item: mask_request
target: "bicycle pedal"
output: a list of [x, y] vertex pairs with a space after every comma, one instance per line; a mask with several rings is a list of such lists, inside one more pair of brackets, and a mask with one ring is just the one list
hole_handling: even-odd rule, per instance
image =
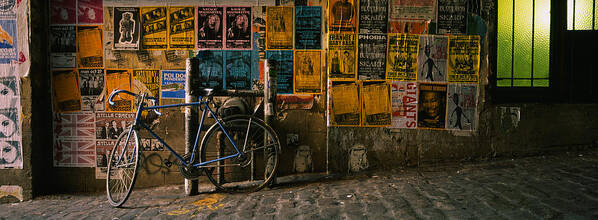
[[173, 164], [172, 162], [166, 159], [163, 161], [163, 162], [166, 167], [170, 168]]

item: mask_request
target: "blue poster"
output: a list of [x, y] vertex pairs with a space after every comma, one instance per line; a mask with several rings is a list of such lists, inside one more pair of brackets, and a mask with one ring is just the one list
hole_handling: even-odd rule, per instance
[[17, 51], [18, 46], [17, 41], [17, 27], [16, 20], [0, 20], [0, 63], [11, 63], [12, 60], [17, 60], [17, 56], [18, 52]]
[[322, 8], [319, 6], [295, 6], [295, 49], [322, 49]]
[[223, 51], [219, 50], [203, 50], [198, 52], [196, 57], [199, 59], [199, 65], [200, 85], [201, 87], [212, 88], [217, 88], [224, 89], [224, 60]]
[[226, 83], [224, 89], [247, 90], [251, 89], [251, 51], [225, 51], [225, 79]]
[[293, 68], [293, 50], [285, 50], [283, 51], [266, 51], [266, 57], [270, 65], [270, 71], [277, 71], [277, 94], [293, 94], [293, 77], [294, 73]]
[[161, 70], [161, 98], [181, 99], [185, 99], [185, 86], [186, 72], [183, 70]]

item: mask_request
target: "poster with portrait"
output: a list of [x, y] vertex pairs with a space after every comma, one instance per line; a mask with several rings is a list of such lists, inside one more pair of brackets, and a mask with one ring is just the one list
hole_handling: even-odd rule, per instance
[[266, 35], [266, 50], [278, 50], [293, 49], [294, 38], [294, 14], [293, 7], [279, 6], [272, 6], [267, 8]]
[[477, 83], [479, 80], [480, 47], [480, 35], [451, 35], [449, 38], [448, 72], [448, 82]]
[[77, 26], [77, 59], [76, 63], [79, 68], [101, 68], [104, 66], [103, 59], [103, 31], [101, 26]]
[[346, 32], [353, 32], [356, 30], [358, 17], [357, 18], [358, 8], [358, 0], [330, 0], [328, 5], [329, 19], [328, 18], [329, 26], [329, 30], [331, 33]]
[[383, 34], [387, 33], [388, 27], [388, 0], [359, 0], [359, 34]]
[[0, 109], [0, 119], [2, 122], [2, 126], [0, 130], [0, 143], [4, 140], [12, 140], [19, 141], [21, 136], [19, 125], [20, 124], [19, 119], [19, 112], [17, 112], [17, 108], [12, 108], [4, 108]]
[[111, 151], [116, 143], [118, 136], [132, 124], [135, 118], [135, 113], [125, 113], [103, 112], [95, 112], [96, 134], [95, 144], [96, 168], [96, 179], [106, 179], [108, 161], [110, 157]]
[[391, 125], [391, 97], [390, 84], [386, 81], [375, 81], [362, 81], [362, 85], [360, 90], [361, 94], [362, 106], [362, 125], [365, 127], [387, 127]]
[[168, 22], [169, 26], [168, 39], [169, 49], [178, 50], [192, 49], [195, 48], [195, 7], [168, 7]]
[[386, 79], [385, 72], [386, 62], [387, 34], [358, 34], [358, 50], [357, 73], [359, 80], [382, 80]]
[[165, 148], [163, 144], [158, 141], [158, 139], [152, 138], [140, 138], [140, 144], [139, 142], [140, 149], [141, 147], [143, 151], [164, 151]]
[[477, 106], [477, 92], [478, 86], [475, 84], [449, 84], [448, 87], [447, 118], [446, 123], [446, 129], [453, 130], [466, 130], [471, 131], [475, 130], [475, 118]]
[[100, 97], [103, 91], [104, 87], [104, 69], [79, 69], [79, 80], [81, 93], [82, 103], [82, 111], [91, 112], [104, 111], [104, 104], [103, 97]]
[[51, 65], [52, 68], [76, 68], [76, 35], [75, 26], [50, 26], [50, 43]]
[[185, 86], [186, 72], [183, 70], [162, 70], [161, 73], [162, 77], [161, 78], [161, 99], [185, 99]]
[[0, 64], [10, 63], [17, 60], [18, 50], [17, 22], [14, 18], [11, 20], [0, 20]]
[[270, 67], [269, 71], [276, 71], [277, 75], [277, 94], [293, 94], [294, 84], [293, 76], [294, 74], [293, 68], [294, 64], [294, 55], [292, 50], [282, 50], [278, 51], [270, 50], [266, 52], [266, 58], [268, 60]]
[[0, 18], [3, 19], [14, 19], [16, 18], [17, 4], [18, 4], [17, 0], [6, 0], [1, 2], [0, 3]]
[[19, 78], [14, 76], [7, 77], [0, 77], [0, 86], [2, 93], [0, 93], [0, 121], [2, 122], [2, 126], [0, 126], [0, 169], [23, 169], [23, 151], [21, 143], [22, 135], [21, 137], [20, 120], [20, 93], [19, 89], [20, 85]]
[[295, 6], [295, 49], [322, 49], [322, 6]]
[[166, 7], [140, 7], [141, 19], [141, 42], [143, 50], [163, 50], [168, 48], [167, 34], [168, 34], [167, 18], [168, 14], [167, 15]]
[[77, 71], [74, 69], [67, 69], [63, 70], [52, 70], [52, 87], [54, 106], [54, 112], [60, 113], [67, 112], [74, 112], [82, 110], [81, 101], [81, 92], [79, 86], [79, 82]]
[[49, 0], [50, 14], [50, 24], [72, 24], [72, 25], [76, 24], [76, 0]]
[[413, 129], [417, 128], [417, 105], [418, 101], [417, 90], [417, 82], [392, 81], [391, 87], [392, 103], [392, 128], [404, 128]]
[[419, 91], [418, 94], [418, 104], [417, 127], [425, 129], [445, 129], [446, 108], [447, 98], [447, 84], [419, 83], [418, 86]]
[[200, 6], [197, 10], [197, 23], [198, 27], [197, 34], [197, 45], [198, 49], [222, 49], [224, 46], [224, 39], [223, 35], [225, 27], [224, 22], [224, 7], [204, 7]]
[[418, 81], [423, 82], [446, 82], [447, 76], [448, 39], [448, 36], [432, 35], [420, 35], [419, 40], [419, 45], [418, 68], [417, 67], [418, 75]]
[[389, 8], [390, 20], [411, 19], [434, 20], [436, 15], [436, 0], [390, 0]]
[[196, 56], [199, 60], [199, 67], [200, 83], [201, 87], [212, 88], [224, 88], [224, 52], [216, 50], [203, 50], [198, 52]]
[[141, 70], [133, 70], [132, 81], [131, 85], [134, 93], [141, 94], [146, 94], [146, 96], [157, 98], [158, 100], [154, 105], [160, 105], [160, 90], [161, 86], [160, 79], [161, 79], [160, 70], [155, 70], [149, 69], [147, 70], [143, 69]]
[[356, 64], [355, 60], [357, 39], [355, 34], [347, 33], [330, 33], [328, 43], [329, 47], [328, 60], [328, 74], [329, 78], [338, 79], [356, 79]]
[[331, 81], [330, 94], [330, 125], [339, 127], [342, 126], [348, 126], [359, 127], [361, 124], [361, 107], [360, 87], [358, 82], [354, 81]]
[[103, 0], [77, 0], [77, 24], [96, 24], [101, 25], [104, 23]]
[[140, 9], [137, 7], [114, 7], [113, 12], [114, 16], [113, 21], [114, 21], [113, 48], [115, 50], [139, 50], [140, 28]]
[[225, 85], [225, 89], [244, 90], [251, 90], [251, 65], [252, 67], [251, 58], [251, 51], [225, 51]]
[[388, 49], [386, 71], [386, 79], [402, 81], [416, 81], [417, 75], [418, 43], [419, 39], [418, 35], [404, 34], [388, 34]]
[[248, 50], [252, 48], [252, 31], [251, 33], [252, 25], [252, 20], [251, 7], [226, 7], [226, 23], [225, 49], [246, 49]]
[[389, 24], [389, 33], [396, 33], [417, 34], [427, 34], [429, 31], [430, 20], [398, 20], [396, 21], [390, 21]]
[[106, 69], [105, 74], [105, 91], [104, 93], [106, 98], [105, 103], [105, 107], [106, 111], [113, 112], [129, 112], [133, 111], [133, 103], [134, 97], [130, 95], [122, 93], [118, 95], [113, 98], [114, 105], [109, 105], [108, 98], [114, 90], [124, 90], [131, 91], [131, 70], [127, 69]]
[[467, 18], [467, 4], [468, 0], [438, 0], [438, 9], [437, 32], [435, 33], [442, 34], [466, 34]]
[[322, 89], [321, 50], [316, 50], [310, 51], [296, 50], [294, 58], [294, 77], [295, 81], [294, 86], [294, 94], [322, 94]]

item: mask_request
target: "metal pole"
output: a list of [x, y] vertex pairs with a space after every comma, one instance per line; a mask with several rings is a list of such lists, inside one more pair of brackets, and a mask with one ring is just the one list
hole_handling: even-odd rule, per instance
[[[199, 73], [199, 59], [195, 57], [191, 58], [186, 58], [186, 70], [185, 93], [185, 101], [188, 103], [193, 102], [197, 102], [198, 100], [197, 94], [193, 92], [193, 89], [198, 89], [200, 80]], [[199, 127], [198, 123], [199, 119], [199, 105], [194, 105], [192, 106], [187, 106], [185, 109], [185, 140], [186, 145], [185, 152], [186, 154], [191, 152], [195, 143], [195, 137], [198, 131]], [[189, 180], [185, 179], [185, 194], [189, 196], [196, 195], [198, 194], [198, 180]], [[195, 156], [198, 157], [199, 155]]]

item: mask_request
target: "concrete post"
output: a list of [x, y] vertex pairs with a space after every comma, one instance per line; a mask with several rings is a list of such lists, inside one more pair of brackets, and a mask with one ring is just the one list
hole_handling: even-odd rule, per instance
[[[199, 59], [195, 57], [191, 58], [186, 58], [186, 70], [185, 93], [185, 100], [187, 103], [191, 102], [195, 102], [199, 101], [197, 94], [193, 92], [194, 89], [198, 89], [200, 87], [199, 66]], [[189, 153], [192, 151], [195, 140], [199, 127], [199, 108], [198, 104], [193, 106], [187, 106], [185, 109], [185, 142], [186, 144], [185, 153]], [[198, 194], [198, 180], [189, 180], [185, 179], [185, 194], [189, 196]]]
[[[265, 64], [265, 71], [264, 101], [264, 119], [265, 123], [271, 126], [275, 122], [276, 118], [276, 106], [277, 84], [277, 72], [280, 65], [274, 60], [266, 60]], [[266, 167], [264, 172], [269, 173], [274, 168]], [[271, 152], [264, 152], [264, 158], [270, 158], [266, 156]], [[276, 184], [276, 178], [274, 178], [271, 184]], [[264, 143], [267, 143], [267, 138], [268, 137], [264, 136]], [[268, 165], [272, 164], [269, 160]]]

